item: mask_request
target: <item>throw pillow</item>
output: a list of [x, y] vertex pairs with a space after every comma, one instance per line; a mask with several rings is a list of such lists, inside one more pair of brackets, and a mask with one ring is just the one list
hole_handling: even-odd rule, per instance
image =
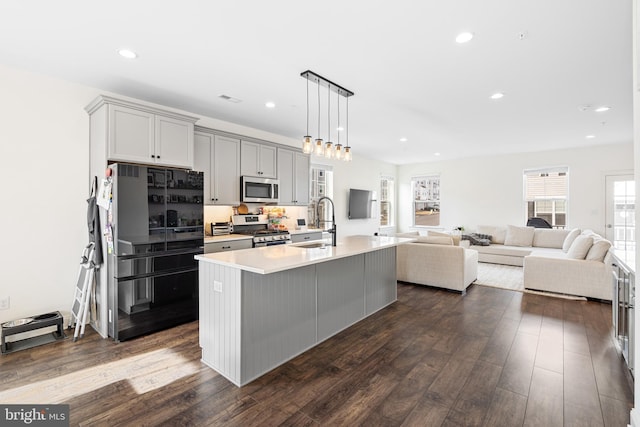
[[504, 244], [510, 246], [528, 247], [532, 246], [535, 229], [534, 227], [523, 227], [508, 225], [505, 239]]
[[563, 243], [562, 248], [563, 252], [568, 252], [572, 244], [576, 238], [580, 235], [581, 231], [580, 229], [576, 228], [575, 228], [567, 235]]
[[450, 236], [419, 236], [416, 243], [441, 244], [439, 245], [453, 245], [453, 241]]
[[611, 246], [610, 242], [604, 239], [595, 239], [592, 246], [589, 250], [586, 256], [585, 260], [592, 260], [596, 261], [603, 262], [605, 257], [607, 254]]
[[567, 258], [576, 259], [585, 259], [589, 251], [593, 244], [593, 239], [591, 236], [581, 235], [575, 239], [567, 253]]
[[561, 249], [567, 236], [570, 232], [569, 230], [561, 229], [550, 229], [536, 228], [534, 234], [532, 245], [534, 247], [548, 248]]
[[441, 237], [448, 237], [452, 239], [453, 243], [454, 246], [458, 246], [460, 245], [461, 235], [456, 235], [452, 234], [452, 235], [446, 233], [429, 230], [428, 232], [428, 236]]

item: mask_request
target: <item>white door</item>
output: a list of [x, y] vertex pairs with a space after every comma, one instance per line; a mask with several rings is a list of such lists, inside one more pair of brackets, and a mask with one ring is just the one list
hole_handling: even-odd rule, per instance
[[607, 175], [605, 179], [606, 183], [606, 238], [611, 241], [616, 249], [625, 250], [635, 250], [635, 183], [633, 174], [627, 174], [625, 175]]

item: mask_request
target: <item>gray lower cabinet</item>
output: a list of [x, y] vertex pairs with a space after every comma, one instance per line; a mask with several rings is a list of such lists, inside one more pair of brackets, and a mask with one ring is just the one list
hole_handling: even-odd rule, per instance
[[248, 238], [250, 239], [245, 239], [228, 241], [206, 242], [204, 245], [204, 253], [211, 253], [229, 251], [243, 249], [247, 249], [252, 247], [252, 239]]
[[323, 238], [322, 233], [322, 231], [311, 231], [307, 233], [292, 233], [291, 235], [291, 239], [292, 243], [298, 243], [308, 241], [320, 240]]
[[395, 301], [397, 283], [395, 277], [396, 248], [392, 247], [270, 274], [259, 274], [216, 263], [200, 262], [199, 312], [202, 361], [238, 386], [244, 385]]

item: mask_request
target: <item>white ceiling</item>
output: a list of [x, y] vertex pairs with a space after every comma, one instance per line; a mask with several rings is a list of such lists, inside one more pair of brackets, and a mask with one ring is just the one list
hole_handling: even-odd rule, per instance
[[[356, 93], [349, 100], [349, 141], [355, 156], [363, 155], [393, 163], [402, 164], [490, 154], [541, 150], [632, 141], [632, 25], [631, 0], [530, 0], [384, 1], [376, 0], [303, 2], [298, 0], [195, 1], [103, 1], [83, 0], [63, 1], [37, 0], [29, 1], [3, 1], [0, 7], [0, 64], [31, 70], [160, 104], [300, 139], [306, 132], [306, 81], [299, 74], [309, 69]], [[311, 135], [317, 137], [316, 85], [311, 85]], [[474, 32], [474, 40], [462, 46], [454, 42], [455, 36], [462, 31]], [[124, 46], [140, 54], [136, 60], [125, 60], [116, 54]], [[223, 94], [240, 99], [241, 103], [231, 103], [218, 98]], [[327, 118], [321, 118], [321, 136], [326, 140]], [[609, 112], [596, 113], [593, 108], [603, 105], [612, 106]], [[498, 91], [506, 93], [502, 100], [491, 100], [489, 96]], [[326, 93], [323, 88], [321, 112], [326, 113]], [[265, 109], [265, 101], [276, 102], [276, 109]], [[331, 110], [337, 110], [335, 94]]]

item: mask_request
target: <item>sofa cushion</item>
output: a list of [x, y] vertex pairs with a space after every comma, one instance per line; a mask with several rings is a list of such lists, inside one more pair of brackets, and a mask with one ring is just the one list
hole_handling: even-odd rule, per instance
[[532, 251], [531, 248], [517, 247], [514, 246], [498, 245], [493, 244], [489, 246], [474, 246], [473, 248], [480, 253], [485, 254], [519, 257], [524, 257], [530, 255]]
[[566, 253], [569, 249], [576, 238], [576, 237], [580, 235], [581, 231], [580, 229], [576, 228], [570, 231], [565, 238], [565, 239], [562, 246], [562, 250]]
[[428, 236], [441, 237], [448, 237], [452, 239], [453, 243], [453, 245], [458, 246], [460, 245], [461, 238], [461, 234], [448, 234], [446, 233], [429, 230], [428, 232]]
[[596, 261], [603, 262], [605, 257], [607, 254], [612, 244], [607, 240], [599, 238], [595, 239], [585, 258], [587, 260], [592, 260]]
[[480, 225], [477, 228], [476, 232], [479, 234], [491, 235], [491, 243], [501, 244], [505, 244], [506, 231], [506, 227], [500, 227]]
[[583, 260], [587, 255], [590, 249], [593, 244], [593, 237], [585, 235], [581, 235], [576, 237], [569, 250], [567, 253], [567, 258], [578, 259]]
[[449, 236], [418, 236], [417, 239], [416, 243], [441, 244], [439, 245], [453, 245], [453, 241], [451, 237]]
[[505, 239], [504, 244], [506, 245], [513, 246], [528, 247], [532, 246], [535, 228], [531, 227], [522, 227], [518, 226], [508, 225]]
[[551, 229], [535, 228], [534, 231], [533, 243], [532, 246], [537, 247], [552, 248], [561, 249], [563, 245], [564, 241], [566, 237], [570, 232], [569, 230], [559, 229]]
[[395, 237], [408, 238], [416, 238], [420, 235], [419, 234], [416, 230], [412, 232], [397, 233], [396, 232]]

